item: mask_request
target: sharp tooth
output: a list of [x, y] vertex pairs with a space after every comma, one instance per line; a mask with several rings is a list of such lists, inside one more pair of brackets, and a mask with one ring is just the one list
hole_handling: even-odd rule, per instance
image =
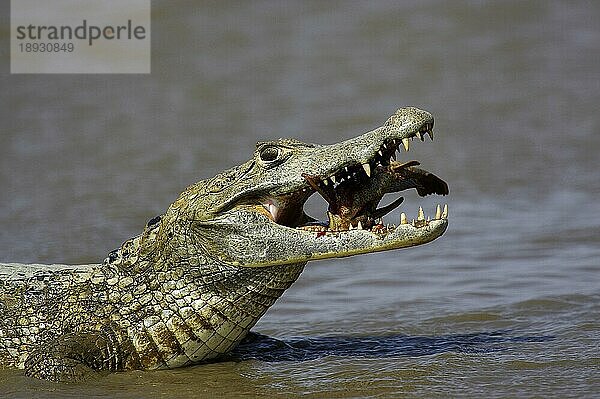
[[351, 223], [349, 226], [349, 230], [354, 230], [355, 228]]
[[383, 148], [386, 149], [387, 149], [387, 144], [385, 143], [383, 143]]
[[383, 157], [383, 153], [382, 150], [379, 150], [378, 153], [381, 157]]
[[357, 225], [357, 229], [362, 230], [363, 228], [361, 221], [359, 221]]
[[402, 138], [402, 143], [404, 147], [407, 152], [409, 151], [409, 147], [410, 141], [408, 138], [404, 138], [403, 140]]
[[445, 203], [444, 207], [441, 217], [442, 219], [446, 219], [448, 216], [448, 205], [446, 204]]
[[435, 220], [436, 219], [440, 219], [441, 217], [441, 208], [439, 204], [438, 203], [436, 210]]
[[322, 181], [325, 186], [327, 186], [329, 182], [330, 181], [326, 178], [324, 179], [322, 180], [324, 181]]
[[434, 134], [432, 130], [428, 130], [427, 132], [429, 135], [432, 141], [434, 140]]
[[422, 133], [419, 131], [417, 132], [416, 133], [416, 137], [418, 137], [422, 142], [424, 139]]
[[349, 173], [349, 169], [346, 165], [345, 170], [348, 174]]
[[330, 178], [332, 183], [334, 183], [335, 185], [336, 181], [335, 174], [334, 176], [333, 174]]
[[422, 207], [419, 207], [418, 216], [417, 220], [421, 221], [425, 219], [424, 216], [423, 210]]
[[405, 213], [403, 211], [400, 216], [400, 223], [403, 224], [407, 224], [407, 218]]
[[271, 213], [273, 220], [277, 220], [278, 211], [278, 207], [274, 204], [272, 203], [268, 203], [268, 211]]
[[335, 217], [332, 213], [328, 211], [328, 216], [329, 224], [328, 229], [331, 230], [338, 230], [338, 228]]
[[371, 171], [370, 164], [368, 163], [363, 163], [362, 166], [364, 170], [368, 177], [372, 176], [371, 175]]

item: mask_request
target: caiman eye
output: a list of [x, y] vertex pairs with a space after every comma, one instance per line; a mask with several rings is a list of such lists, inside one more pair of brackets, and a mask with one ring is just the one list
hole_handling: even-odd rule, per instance
[[272, 146], [270, 146], [263, 148], [260, 152], [260, 157], [262, 161], [269, 162], [276, 160], [280, 154], [280, 149], [276, 147]]

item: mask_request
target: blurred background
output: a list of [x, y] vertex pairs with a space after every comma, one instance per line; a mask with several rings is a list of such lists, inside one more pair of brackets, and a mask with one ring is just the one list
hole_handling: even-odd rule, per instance
[[[228, 362], [166, 372], [118, 374], [84, 387], [90, 395], [136, 396], [156, 394], [295, 395], [365, 397], [461, 395], [470, 396], [590, 396], [599, 389], [600, 244], [598, 154], [600, 147], [600, 4], [586, 1], [152, 1], [152, 73], [148, 75], [9, 75], [8, 70], [8, 8], [4, 5], [1, 34], [3, 67], [0, 77], [0, 262], [96, 263], [127, 239], [139, 233], [148, 219], [163, 212], [186, 186], [251, 158], [256, 141], [290, 136], [307, 142], [334, 143], [378, 127], [399, 107], [411, 104], [434, 113], [436, 141], [415, 142], [404, 160], [415, 159], [449, 183], [449, 197], [421, 199], [412, 193], [385, 222], [397, 223], [400, 210], [414, 216], [420, 203], [430, 216], [438, 203], [450, 203], [450, 226], [443, 237], [425, 247], [309, 264], [304, 274], [255, 327], [295, 353], [306, 354], [276, 363], [252, 353]], [[0, 373], [0, 383], [8, 396], [80, 393], [77, 387], [56, 391], [8, 371]], [[307, 205], [309, 214], [323, 218], [325, 205], [312, 198]], [[340, 338], [324, 348], [316, 344], [322, 336]]]

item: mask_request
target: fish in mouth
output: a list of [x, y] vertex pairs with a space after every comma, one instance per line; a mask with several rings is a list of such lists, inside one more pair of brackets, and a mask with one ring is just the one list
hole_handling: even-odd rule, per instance
[[[395, 193], [414, 188], [421, 197], [433, 194], [446, 195], [450, 192], [447, 183], [437, 176], [419, 167], [419, 161], [398, 162], [396, 152], [409, 151], [411, 141], [417, 138], [424, 142], [427, 135], [433, 142], [433, 119], [420, 127], [411, 137], [386, 139], [366, 162], [349, 164], [336, 170], [327, 177], [306, 173], [301, 174], [306, 184], [302, 189], [293, 193], [264, 201], [262, 205], [268, 212], [271, 219], [275, 222], [302, 230], [326, 234], [333, 234], [353, 230], [365, 230], [382, 235], [394, 230], [397, 226], [383, 223], [383, 217], [402, 204], [404, 198], [400, 197], [389, 204], [378, 208], [380, 202], [385, 194]], [[300, 211], [306, 200], [314, 193], [319, 193], [328, 204], [328, 221], [319, 221]], [[399, 224], [410, 224], [416, 228], [428, 225], [430, 218], [426, 219], [421, 206], [416, 217], [410, 221], [403, 211], [400, 215]], [[447, 219], [448, 207], [437, 205], [434, 220]]]
[[[420, 196], [424, 196], [432, 194], [444, 195], [448, 194], [448, 186], [443, 180], [431, 173], [417, 167], [419, 161], [411, 161], [404, 163], [392, 161], [386, 164], [379, 164], [373, 169], [371, 177], [359, 173], [337, 184], [320, 185], [318, 179], [307, 175], [304, 176], [313, 189], [321, 195], [328, 203], [328, 224], [319, 224], [316, 230], [325, 231], [338, 231], [351, 230], [356, 228], [377, 231], [385, 228], [382, 218], [401, 204], [405, 198], [400, 197], [388, 205], [376, 208], [385, 194], [403, 191], [414, 187]], [[412, 223], [416, 226], [426, 221], [421, 207], [417, 217]], [[438, 205], [435, 219], [442, 218], [442, 208]], [[401, 223], [407, 223], [406, 213], [401, 213], [400, 219]], [[444, 216], [447, 216], [447, 204], [444, 208]], [[304, 226], [303, 228], [315, 229], [315, 227]]]

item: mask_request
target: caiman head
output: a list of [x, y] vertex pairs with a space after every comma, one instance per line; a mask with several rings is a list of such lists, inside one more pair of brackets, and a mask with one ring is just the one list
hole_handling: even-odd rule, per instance
[[[403, 148], [408, 152], [411, 139], [418, 138], [423, 141], [427, 134], [433, 140], [433, 118], [430, 113], [413, 107], [400, 109], [380, 127], [355, 138], [331, 145], [308, 144], [292, 139], [283, 139], [258, 143], [253, 158], [245, 163], [187, 188], [171, 206], [164, 216], [161, 231], [179, 244], [172, 243], [173, 248], [199, 245], [209, 258], [232, 266], [257, 267], [302, 263], [312, 260], [347, 256], [401, 248], [427, 243], [442, 235], [447, 227], [447, 206], [442, 210], [439, 206], [433, 219], [426, 218], [420, 208], [417, 217], [410, 222], [402, 212], [398, 225], [385, 225], [381, 218], [402, 203], [402, 197], [384, 207], [377, 207], [384, 194], [415, 188], [420, 195], [449, 193], [446, 183], [434, 175], [416, 167], [418, 161], [396, 162], [396, 152]], [[329, 204], [328, 221], [318, 222], [303, 211], [303, 204], [317, 191]]]

